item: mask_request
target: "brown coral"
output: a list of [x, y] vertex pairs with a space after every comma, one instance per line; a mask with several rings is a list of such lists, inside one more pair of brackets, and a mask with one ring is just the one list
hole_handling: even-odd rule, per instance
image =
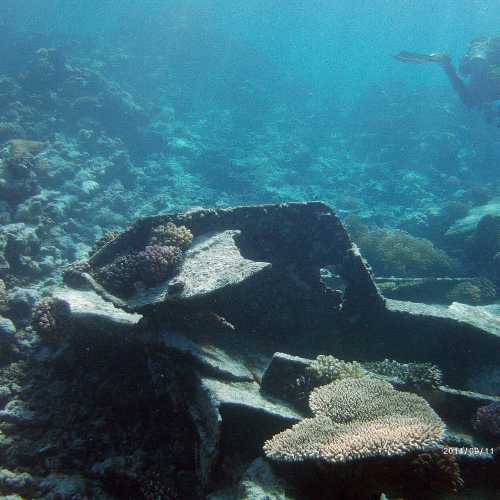
[[191, 243], [193, 238], [192, 232], [185, 226], [177, 226], [170, 222], [165, 225], [160, 225], [153, 229], [151, 239], [151, 243], [156, 245], [177, 247], [183, 250], [187, 249]]
[[461, 474], [460, 467], [454, 455], [450, 454], [446, 454], [441, 451], [435, 451], [418, 454], [412, 461], [410, 465], [418, 478], [432, 491], [436, 493], [456, 493], [464, 484]]
[[139, 252], [136, 257], [137, 263], [138, 278], [148, 286], [152, 286], [161, 282], [169, 276], [180, 262], [181, 254], [180, 248], [173, 246], [166, 246], [152, 245], [146, 247], [143, 251]]
[[172, 246], [168, 246], [150, 245], [141, 251], [117, 257], [114, 261], [101, 268], [93, 273], [98, 282], [110, 290], [123, 295], [127, 295], [133, 291], [135, 283], [141, 282], [150, 287], [159, 283], [173, 274], [176, 268], [181, 261], [182, 253], [179, 248]]
[[70, 312], [68, 304], [63, 301], [52, 298], [43, 300], [34, 308], [32, 318], [32, 327], [43, 339], [50, 342], [61, 338], [64, 334], [69, 324], [69, 320]]

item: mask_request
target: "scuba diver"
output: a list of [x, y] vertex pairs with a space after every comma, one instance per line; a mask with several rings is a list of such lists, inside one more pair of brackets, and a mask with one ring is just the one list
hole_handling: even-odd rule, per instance
[[467, 52], [460, 61], [459, 72], [469, 79], [466, 83], [459, 75], [451, 60], [450, 56], [444, 53], [421, 54], [403, 51], [393, 57], [402, 62], [418, 64], [434, 63], [442, 67], [452, 86], [466, 107], [480, 107], [483, 111], [488, 122], [495, 122], [495, 126], [500, 126], [500, 107], [495, 106], [494, 102], [500, 99], [500, 37], [479, 37], [470, 42]]

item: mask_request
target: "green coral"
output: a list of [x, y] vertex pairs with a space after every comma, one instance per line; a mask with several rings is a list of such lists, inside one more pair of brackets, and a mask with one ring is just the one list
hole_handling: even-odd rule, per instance
[[358, 234], [357, 242], [364, 256], [368, 261], [377, 275], [382, 276], [421, 277], [434, 277], [455, 275], [458, 270], [458, 264], [443, 251], [435, 247], [431, 241], [423, 238], [417, 238], [404, 231], [395, 229], [379, 229]]
[[153, 229], [151, 239], [151, 244], [163, 246], [172, 246], [180, 248], [182, 250], [186, 250], [190, 245], [193, 239], [193, 233], [185, 226], [177, 226], [170, 222], [164, 225], [160, 225]]

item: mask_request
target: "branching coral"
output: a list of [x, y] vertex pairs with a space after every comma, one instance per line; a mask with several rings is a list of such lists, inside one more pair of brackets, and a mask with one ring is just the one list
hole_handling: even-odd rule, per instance
[[375, 362], [367, 362], [362, 365], [370, 372], [379, 375], [398, 379], [401, 383], [415, 387], [421, 387], [425, 386], [436, 387], [442, 384], [442, 373], [438, 367], [430, 363], [402, 363], [392, 360], [384, 359], [386, 360]]
[[358, 378], [366, 376], [367, 372], [357, 361], [347, 362], [330, 355], [319, 355], [306, 367], [304, 375], [300, 376], [294, 383], [287, 387], [287, 391], [288, 399], [301, 408], [307, 410], [307, 400], [311, 391], [315, 388], [343, 378]]
[[360, 363], [356, 362], [347, 362], [336, 358], [330, 355], [318, 355], [306, 369], [306, 376], [309, 376], [315, 386], [324, 385], [339, 379], [348, 378], [358, 378], [366, 376], [366, 372]]
[[388, 383], [368, 378], [348, 379], [340, 380], [314, 390], [310, 399], [310, 405], [315, 417], [305, 419], [292, 427], [276, 435], [265, 443], [264, 450], [268, 458], [281, 462], [299, 462], [310, 460], [326, 463], [344, 463], [371, 457], [385, 457], [403, 455], [416, 451], [430, 450], [438, 447], [444, 436], [445, 426], [425, 400], [416, 395], [397, 391]]
[[[149, 245], [142, 250], [119, 256], [110, 263], [92, 272], [94, 276], [103, 286], [116, 293], [126, 295], [131, 293], [134, 289], [135, 284], [140, 283], [148, 287], [154, 286], [173, 275], [176, 269], [182, 260], [183, 252], [191, 244], [193, 236], [190, 230], [183, 226], [179, 226], [170, 223], [156, 227], [153, 231]], [[94, 252], [110, 241], [117, 237], [119, 233], [113, 232], [107, 234], [95, 243]]]
[[165, 225], [160, 225], [153, 229], [151, 239], [151, 243], [155, 245], [168, 246], [174, 246], [184, 250], [188, 248], [192, 242], [193, 236], [192, 232], [186, 226], [177, 226], [170, 222]]
[[56, 299], [47, 299], [42, 301], [33, 309], [32, 322], [32, 327], [43, 339], [50, 342], [51, 341], [57, 340], [63, 336], [66, 331], [70, 312], [67, 303]]
[[175, 269], [180, 262], [181, 256], [181, 250], [179, 247], [171, 246], [150, 245], [137, 254], [136, 261], [138, 276], [139, 280], [150, 286], [157, 284], [167, 278]]
[[357, 240], [363, 254], [373, 268], [376, 274], [382, 276], [400, 276], [421, 277], [444, 276], [454, 275], [458, 270], [457, 263], [442, 251], [436, 248], [429, 240], [414, 237], [404, 231], [392, 229], [381, 229], [360, 234]]
[[391, 384], [381, 380], [366, 378], [359, 379], [344, 379], [315, 389], [311, 394], [309, 402], [310, 407], [315, 415], [327, 416], [337, 423], [346, 423], [352, 421], [365, 421], [393, 414], [412, 416], [420, 414], [424, 415], [431, 410], [427, 402], [418, 395], [395, 390]]
[[104, 286], [117, 293], [126, 294], [132, 291], [135, 283], [142, 282], [149, 287], [159, 283], [168, 277], [175, 269], [180, 262], [182, 253], [178, 247], [168, 246], [151, 245], [141, 251], [117, 257], [113, 262], [101, 268], [94, 273], [97, 280]]

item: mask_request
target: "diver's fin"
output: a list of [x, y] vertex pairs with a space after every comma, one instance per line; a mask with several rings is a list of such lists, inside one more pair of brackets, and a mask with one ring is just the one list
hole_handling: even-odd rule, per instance
[[448, 55], [442, 53], [424, 54], [416, 53], [414, 52], [403, 51], [393, 56], [393, 57], [399, 61], [407, 63], [419, 64], [436, 63], [442, 63], [446, 62], [450, 60]]

